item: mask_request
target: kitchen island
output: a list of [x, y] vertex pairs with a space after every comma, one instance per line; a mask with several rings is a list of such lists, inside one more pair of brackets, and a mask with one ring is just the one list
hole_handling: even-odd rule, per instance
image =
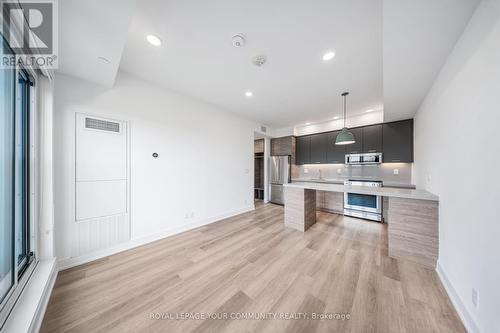
[[316, 222], [316, 191], [341, 192], [383, 196], [387, 198], [387, 206], [388, 240], [389, 256], [399, 259], [409, 260], [435, 269], [438, 256], [438, 230], [439, 198], [435, 195], [424, 190], [385, 187], [377, 188], [322, 183], [302, 182], [296, 182], [284, 185], [285, 197], [285, 225], [304, 232]]

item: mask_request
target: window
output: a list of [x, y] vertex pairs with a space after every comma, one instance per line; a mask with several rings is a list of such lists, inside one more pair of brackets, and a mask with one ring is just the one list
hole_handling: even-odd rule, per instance
[[[31, 153], [32, 142], [33, 96], [34, 79], [23, 69], [0, 68], [0, 233], [0, 328], [4, 322], [34, 267], [35, 256], [33, 230], [34, 223], [31, 212], [31, 185], [33, 171]], [[1, 38], [0, 55], [13, 55], [5, 39]]]
[[15, 252], [18, 275], [20, 277], [24, 272], [32, 259], [30, 239], [30, 141], [30, 108], [31, 100], [30, 95], [31, 85], [28, 74], [23, 71], [18, 71], [18, 82], [16, 104], [16, 155], [16, 200], [16, 227]]
[[[0, 304], [3, 305], [6, 298], [14, 283], [14, 257], [13, 250], [14, 228], [14, 166], [15, 160], [14, 156], [15, 144], [14, 132], [15, 122], [15, 70], [11, 69], [1, 69], [0, 80], [1, 107], [0, 116], [0, 261]], [[8, 54], [9, 50], [4, 40], [2, 38], [1, 55]]]

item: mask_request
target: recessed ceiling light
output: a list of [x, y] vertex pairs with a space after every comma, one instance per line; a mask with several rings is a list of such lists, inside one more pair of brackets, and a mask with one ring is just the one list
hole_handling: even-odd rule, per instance
[[332, 60], [335, 56], [335, 52], [331, 51], [328, 52], [323, 55], [323, 60], [326, 61]]
[[162, 42], [160, 38], [159, 37], [155, 35], [150, 34], [146, 36], [147, 41], [151, 44], [155, 46], [161, 46]]
[[374, 109], [369, 109], [364, 112], [369, 113], [375, 111]]
[[334, 118], [332, 119], [336, 120], [340, 118], [339, 116], [332, 117]]
[[310, 125], [311, 123], [310, 122], [306, 122], [305, 125]]
[[246, 97], [252, 97], [253, 96], [253, 92], [249, 91], [246, 91], [245, 94]]

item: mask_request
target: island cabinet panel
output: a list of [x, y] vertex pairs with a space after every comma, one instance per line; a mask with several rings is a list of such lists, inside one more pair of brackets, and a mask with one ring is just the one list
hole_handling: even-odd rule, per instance
[[348, 154], [358, 154], [362, 153], [363, 147], [363, 128], [355, 128], [348, 130], [354, 135], [355, 141], [355, 143], [351, 144], [345, 145], [345, 153]]
[[324, 197], [326, 192], [324, 191], [316, 190], [316, 208], [319, 209], [323, 209], [324, 207]]
[[301, 137], [297, 137], [296, 140], [296, 164], [301, 165], [310, 163], [310, 156], [311, 140], [311, 136], [303, 136]]
[[301, 231], [305, 231], [316, 222], [316, 190], [288, 187], [284, 187], [285, 193], [285, 201], [284, 216], [285, 226]]
[[323, 133], [319, 134], [315, 134], [310, 136], [310, 163], [315, 164], [322, 164], [327, 162], [327, 153], [328, 137], [328, 133]]
[[381, 124], [363, 127], [363, 146], [362, 153], [377, 153], [382, 152], [383, 147], [382, 146], [382, 132], [383, 128]]
[[414, 161], [413, 126], [413, 119], [388, 123], [383, 124], [383, 162], [386, 163], [398, 162], [411, 163]]
[[316, 190], [316, 201], [317, 209], [329, 212], [339, 213], [343, 213], [343, 206], [344, 202], [343, 201], [344, 197], [342, 192], [333, 192]]
[[332, 164], [344, 164], [345, 162], [345, 155], [346, 147], [343, 145], [337, 145], [335, 144], [336, 138], [340, 131], [336, 131], [332, 132], [327, 133], [327, 163]]
[[437, 201], [421, 200], [389, 197], [388, 200], [388, 210], [387, 214], [388, 230], [389, 256], [394, 258], [407, 260], [415, 262], [431, 268], [435, 268], [437, 262], [439, 247], [439, 231], [438, 227], [439, 205]]

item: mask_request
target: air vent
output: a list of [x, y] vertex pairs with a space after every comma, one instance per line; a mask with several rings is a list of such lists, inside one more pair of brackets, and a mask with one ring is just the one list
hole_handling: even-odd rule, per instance
[[267, 131], [267, 130], [266, 126], [261, 126], [261, 132], [266, 133]]
[[120, 125], [119, 123], [102, 120], [98, 119], [90, 118], [85, 118], [85, 128], [89, 129], [105, 131], [119, 133], [120, 131]]

